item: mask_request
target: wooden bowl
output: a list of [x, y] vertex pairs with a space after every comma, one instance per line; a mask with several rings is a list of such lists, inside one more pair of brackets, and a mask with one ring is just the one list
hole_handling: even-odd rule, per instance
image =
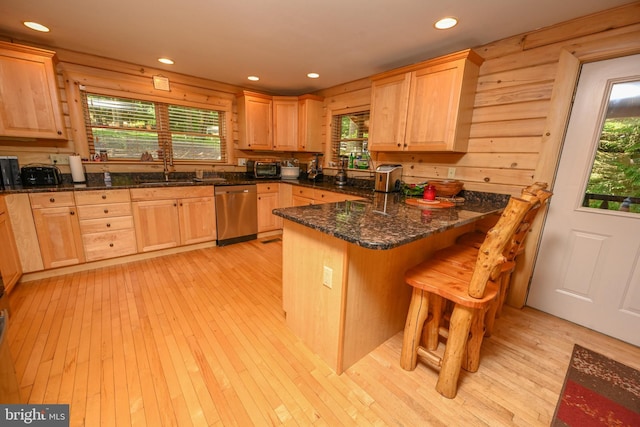
[[434, 180], [432, 181], [428, 181], [428, 185], [434, 186], [436, 190], [436, 197], [452, 197], [458, 194], [462, 189], [464, 184], [460, 181], [454, 180]]

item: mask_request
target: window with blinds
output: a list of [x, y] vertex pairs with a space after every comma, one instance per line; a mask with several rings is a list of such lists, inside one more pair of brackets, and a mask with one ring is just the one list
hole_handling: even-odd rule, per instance
[[351, 112], [333, 115], [332, 120], [332, 161], [340, 162], [340, 157], [348, 157], [352, 154], [355, 159], [359, 156], [367, 159], [369, 155], [367, 146], [368, 142], [369, 122], [369, 110], [363, 111]]
[[224, 112], [162, 103], [87, 93], [83, 92], [83, 96], [87, 133], [90, 152], [94, 154], [106, 150], [109, 159], [123, 159], [138, 160], [146, 153], [150, 154], [154, 160], [162, 159], [166, 150], [167, 159], [182, 160], [196, 160], [220, 162], [226, 162], [226, 150], [224, 120]]

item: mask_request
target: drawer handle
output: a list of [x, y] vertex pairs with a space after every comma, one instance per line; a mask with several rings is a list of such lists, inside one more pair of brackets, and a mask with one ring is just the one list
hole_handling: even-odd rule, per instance
[[108, 223], [106, 225], [108, 228], [112, 226], [110, 225], [112, 224]]
[[109, 246], [112, 247], [115, 245], [112, 243], [110, 243]]
[[48, 200], [52, 203], [56, 202], [55, 201], [55, 197], [54, 199], [53, 197]]
[[103, 194], [102, 197], [103, 200], [107, 198], [106, 194]]
[[104, 213], [107, 214], [109, 212], [108, 209], [104, 209]]

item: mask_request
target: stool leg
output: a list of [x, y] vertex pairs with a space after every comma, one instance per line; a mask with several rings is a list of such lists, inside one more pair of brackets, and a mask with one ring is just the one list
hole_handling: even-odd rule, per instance
[[479, 369], [480, 355], [480, 351], [485, 332], [484, 323], [485, 313], [481, 310], [474, 310], [473, 318], [472, 318], [469, 337], [467, 342], [466, 357], [463, 364], [464, 369], [469, 372], [475, 372]]
[[485, 331], [484, 333], [485, 337], [490, 337], [492, 333], [495, 322], [497, 310], [498, 310], [499, 302], [497, 298], [491, 302], [487, 311], [485, 315], [484, 314]]
[[454, 398], [457, 391], [457, 384], [466, 348], [470, 328], [474, 310], [470, 308], [458, 305], [455, 305], [451, 316], [449, 333], [441, 368], [436, 386], [436, 390], [442, 395], [448, 398]]
[[443, 306], [443, 298], [435, 294], [430, 296], [429, 302], [430, 304], [430, 312], [424, 327], [423, 330], [423, 337], [422, 339], [424, 347], [431, 351], [435, 351], [437, 349], [439, 341], [439, 329], [441, 325]]
[[421, 289], [414, 287], [412, 293], [409, 309], [405, 325], [401, 355], [400, 366], [406, 370], [414, 370], [417, 363], [417, 349], [420, 343], [423, 326], [428, 314], [429, 294]]

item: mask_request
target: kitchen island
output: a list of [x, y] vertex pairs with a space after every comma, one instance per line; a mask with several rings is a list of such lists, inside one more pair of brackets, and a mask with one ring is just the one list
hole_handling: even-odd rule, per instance
[[435, 251], [452, 244], [459, 235], [474, 229], [476, 222], [500, 211], [506, 204], [509, 196], [499, 195], [467, 194], [467, 199], [463, 205], [442, 209], [409, 206], [402, 195], [377, 193], [372, 197], [361, 200], [277, 209], [273, 213], [284, 218], [283, 239], [283, 307], [288, 325], [301, 340], [339, 374], [388, 339], [403, 329], [412, 290], [404, 282], [404, 273], [408, 268], [425, 260]]

